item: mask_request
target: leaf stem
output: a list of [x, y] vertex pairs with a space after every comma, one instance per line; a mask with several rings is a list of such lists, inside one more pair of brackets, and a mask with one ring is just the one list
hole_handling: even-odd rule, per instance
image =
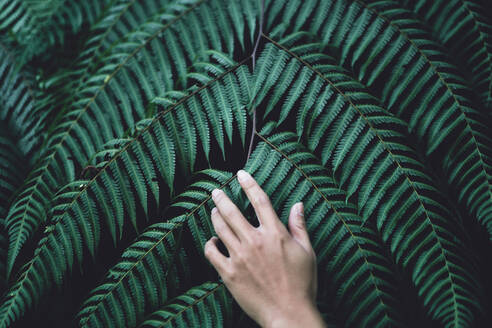
[[[256, 61], [256, 56], [257, 50], [261, 36], [263, 35], [263, 30], [264, 10], [265, 0], [261, 0], [261, 7], [259, 32], [257, 37], [253, 51], [251, 55], [252, 59], [252, 68], [254, 72]], [[246, 162], [248, 161], [251, 154], [253, 143], [254, 138], [256, 131], [256, 110], [255, 103], [256, 95], [255, 95], [252, 102], [253, 106], [253, 116], [252, 129], [249, 147]]]

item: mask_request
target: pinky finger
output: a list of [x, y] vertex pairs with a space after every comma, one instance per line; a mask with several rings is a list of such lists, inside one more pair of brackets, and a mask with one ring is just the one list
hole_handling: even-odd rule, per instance
[[215, 236], [214, 236], [206, 242], [204, 248], [204, 252], [205, 256], [219, 273], [222, 277], [222, 274], [225, 270], [228, 260], [228, 258], [223, 255], [217, 248], [217, 243], [219, 239]]

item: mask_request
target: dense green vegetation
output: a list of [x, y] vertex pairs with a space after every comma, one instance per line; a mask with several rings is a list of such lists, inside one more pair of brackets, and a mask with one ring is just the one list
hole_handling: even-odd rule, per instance
[[492, 15], [483, 0], [258, 0], [0, 0], [0, 271], [0, 327], [40, 326], [121, 327], [235, 327], [255, 325], [239, 308], [203, 254], [203, 245], [214, 233], [210, 220], [212, 188], [222, 188], [256, 225], [255, 213], [234, 177], [239, 168], [249, 171], [266, 191], [284, 224], [292, 204], [303, 200], [311, 240], [317, 255], [319, 275], [318, 305], [329, 326], [366, 327], [485, 327], [491, 321], [492, 159]]

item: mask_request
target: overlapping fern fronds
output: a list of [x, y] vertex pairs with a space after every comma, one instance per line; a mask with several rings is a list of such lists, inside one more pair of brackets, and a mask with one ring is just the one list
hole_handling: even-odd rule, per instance
[[[14, 327], [50, 300], [45, 297], [54, 287], [67, 288], [80, 276], [89, 278], [73, 321], [80, 327], [238, 327], [251, 325], [203, 254], [203, 245], [215, 233], [209, 217], [213, 204], [209, 193], [221, 187], [255, 225], [254, 212], [233, 174], [241, 167], [250, 172], [269, 196], [283, 224], [293, 203], [303, 201], [309, 234], [318, 259], [318, 305], [329, 325], [352, 327], [428, 326], [473, 327], [489, 323], [490, 302], [489, 259], [492, 231], [492, 136], [489, 125], [492, 90], [491, 18], [481, 0], [430, 1], [382, 0], [265, 0], [262, 18], [262, 0], [181, 0], [33, 1], [0, 1], [0, 56], [9, 59], [0, 62], [0, 288], [4, 291], [0, 307], [0, 327]], [[70, 66], [44, 71], [35, 58], [53, 58], [53, 49], [67, 41], [67, 35], [77, 35], [83, 47]], [[89, 260], [108, 271], [94, 282], [83, 266]], [[254, 137], [253, 152], [245, 164], [241, 158], [249, 137]], [[247, 132], [254, 111], [257, 119], [252, 136]], [[106, 252], [122, 253], [108, 262]]]
[[[302, 103], [312, 105], [300, 107], [304, 112], [290, 115], [314, 121], [312, 131], [298, 131], [298, 135], [304, 136], [310, 148], [321, 157], [323, 165], [329, 167], [340, 185], [348, 190], [346, 198], [355, 197], [361, 216], [376, 223], [384, 241], [389, 243], [396, 260], [404, 265], [415, 265], [415, 282], [423, 288], [419, 293], [424, 296], [424, 305], [438, 294], [448, 294], [452, 300], [440, 313], [434, 313], [445, 321], [452, 321], [453, 317], [462, 317], [466, 321], [471, 321], [467, 314], [469, 303], [478, 307], [478, 288], [474, 282], [474, 275], [465, 269], [471, 265], [467, 262], [466, 249], [460, 239], [461, 229], [455, 227], [459, 223], [445, 206], [435, 206], [444, 203], [429, 176], [425, 175], [424, 167], [409, 147], [405, 146], [405, 125], [379, 108], [374, 98], [364, 92], [363, 88], [334, 66], [320, 66], [325, 74], [318, 73], [308, 66], [301, 67], [303, 63], [296, 58], [288, 58], [290, 66], [299, 66], [295, 69], [286, 68], [272, 89], [262, 93], [273, 95], [269, 102], [280, 101], [280, 114], [289, 115], [289, 104], [296, 102], [292, 97], [296, 94], [283, 86], [291, 80], [285, 77], [290, 70], [299, 71], [291, 90], [296, 90], [299, 84], [318, 92], [306, 93]], [[422, 232], [427, 230], [426, 236], [415, 234], [405, 241], [413, 244], [412, 250], [417, 248], [422, 238], [434, 244], [432, 253], [427, 264], [421, 263], [422, 252], [414, 253], [402, 246], [403, 237], [396, 228], [398, 222], [405, 222], [409, 225], [420, 225]], [[441, 263], [437, 274], [447, 274], [449, 290], [433, 288], [429, 283], [437, 278], [432, 274], [421, 272], [421, 266], [436, 265], [436, 261]], [[311, 97], [324, 104], [324, 108], [331, 108], [328, 112], [320, 111], [316, 118], [309, 117], [310, 108], [315, 106]], [[272, 64], [288, 54], [279, 50], [263, 60]], [[467, 276], [464, 286], [456, 285], [457, 277]], [[444, 238], [447, 234], [456, 236], [455, 243], [451, 244]], [[467, 290], [467, 294], [459, 295], [461, 290]], [[285, 92], [285, 98], [278, 96], [281, 92]], [[359, 161], [365, 165], [356, 166]], [[320, 76], [327, 76], [324, 81]], [[430, 304], [431, 308], [438, 306]]]
[[185, 293], [177, 297], [161, 309], [156, 311], [144, 322], [139, 327], [146, 327], [150, 328], [163, 327], [188, 327], [199, 322], [204, 327], [216, 327], [227, 326], [227, 321], [223, 319], [228, 317], [231, 310], [228, 306], [227, 299], [231, 297], [228, 293], [224, 284], [207, 282], [199, 286], [193, 287]]
[[[384, 11], [387, 7], [385, 2], [379, 7], [380, 1], [370, 6], [358, 1], [348, 3], [343, 0], [325, 2], [309, 21], [298, 7], [298, 16], [293, 17], [303, 29], [298, 28], [295, 32], [305, 31], [314, 36], [325, 48], [329, 45], [332, 50], [339, 54], [339, 64], [354, 74], [354, 78], [367, 87], [373, 96], [379, 98], [383, 107], [406, 122], [410, 133], [415, 136], [424, 149], [427, 156], [434, 155], [433, 160], [440, 164], [435, 169], [444, 171], [447, 175], [448, 182], [462, 205], [492, 234], [491, 226], [492, 202], [491, 175], [492, 161], [492, 140], [486, 126], [487, 116], [476, 109], [479, 105], [475, 102], [469, 89], [453, 66], [435, 43], [425, 38], [425, 34], [411, 18], [399, 16], [392, 10]], [[287, 29], [281, 25], [270, 32], [277, 41], [287, 36]], [[279, 17], [293, 11], [290, 7], [276, 13]]]
[[[154, 16], [154, 21], [142, 23], [145, 28], [138, 28], [134, 35], [130, 33], [120, 47], [115, 47], [97, 73], [81, 84], [81, 90], [76, 91], [84, 96], [70, 104], [70, 109], [61, 113], [61, 118], [53, 126], [38, 164], [26, 184], [31, 186], [17, 197], [7, 216], [6, 221], [9, 232], [9, 250], [7, 269], [9, 274], [25, 241], [31, 237], [39, 225], [46, 221], [46, 209], [56, 188], [74, 179], [93, 153], [102, 147], [105, 142], [123, 136], [125, 131], [132, 128], [139, 120], [153, 114], [148, 110], [154, 99], [169, 91], [187, 88], [188, 67], [205, 60], [210, 56], [206, 51], [210, 49], [227, 50], [232, 54], [231, 43], [230, 22], [225, 16], [222, 28], [223, 37], [213, 37], [181, 45], [172, 29], [181, 20], [186, 20], [185, 26], [189, 26], [188, 37], [200, 26], [213, 24], [207, 17], [214, 8], [228, 12], [228, 7], [219, 2], [197, 6], [193, 1], [191, 5], [177, 5], [177, 14], [172, 6], [164, 6], [163, 13]], [[232, 125], [232, 113], [224, 113], [224, 123], [229, 141], [231, 137]], [[220, 143], [223, 139], [220, 124], [211, 125]], [[202, 126], [198, 131], [202, 138], [209, 138]], [[210, 118], [217, 123], [222, 121], [222, 115]], [[174, 66], [170, 58], [180, 58], [179, 64]], [[245, 115], [241, 121], [241, 130], [245, 131]], [[208, 28], [209, 33], [214, 33], [215, 28]], [[155, 77], [147, 81], [147, 75]], [[216, 101], [225, 101], [222, 96]], [[186, 122], [182, 128], [188, 128]], [[211, 99], [204, 99], [210, 104]], [[209, 98], [208, 92], [203, 96]], [[194, 164], [186, 162], [182, 165]], [[194, 53], [202, 54], [195, 57]]]
[[81, 326], [85, 327], [117, 325], [123, 327], [133, 327], [140, 321], [146, 311], [154, 310], [172, 296], [186, 281], [186, 274], [190, 275], [189, 270], [186, 266], [187, 259], [179, 241], [181, 228], [184, 218], [178, 217], [167, 222], [152, 225], [140, 235], [138, 240], [125, 251], [119, 263], [108, 272], [105, 282], [91, 292], [91, 296], [87, 300], [79, 314]]
[[[101, 236], [101, 230], [105, 227], [115, 242], [120, 239], [123, 226], [129, 222], [137, 229], [137, 209], [141, 209], [148, 218], [148, 202], [159, 203], [159, 178], [166, 182], [169, 189], [173, 187], [175, 176], [173, 172], [178, 167], [182, 177], [194, 171], [198, 139], [205, 153], [210, 148], [209, 130], [214, 134], [220, 149], [224, 150], [224, 130], [232, 132], [232, 122], [222, 125], [222, 121], [227, 122], [220, 114], [206, 111], [227, 94], [236, 95], [224, 110], [234, 108], [244, 111], [244, 102], [246, 92], [239, 87], [247, 82], [231, 84], [225, 89], [215, 88], [229, 75], [234, 75], [238, 80], [243, 79], [245, 66], [236, 65], [202, 87], [185, 97], [169, 108], [159, 113], [151, 120], [142, 121], [144, 127], [128, 140], [116, 140], [109, 143], [103, 153], [97, 156], [103, 162], [97, 163], [98, 173], [89, 181], [77, 181], [68, 185], [68, 191], [62, 191], [55, 201], [61, 203], [54, 207], [44, 236], [37, 247], [34, 258], [22, 269], [24, 271], [5, 305], [0, 311], [1, 320], [8, 321], [11, 316], [19, 316], [25, 309], [26, 300], [36, 303], [47, 285], [38, 285], [35, 295], [27, 286], [39, 282], [38, 278], [39, 274], [56, 283], [60, 283], [67, 270], [71, 270], [75, 257], [80, 264], [85, 246], [94, 258]], [[45, 256], [58, 260], [50, 265], [51, 271], [44, 271]], [[245, 114], [230, 117], [236, 121], [245, 118]]]

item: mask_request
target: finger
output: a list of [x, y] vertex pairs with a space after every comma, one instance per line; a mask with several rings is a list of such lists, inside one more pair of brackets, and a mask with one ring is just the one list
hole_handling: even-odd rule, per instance
[[219, 239], [215, 236], [214, 236], [206, 242], [204, 248], [204, 255], [210, 262], [221, 276], [225, 270], [228, 262], [226, 257], [219, 251], [217, 247], [217, 243]]
[[312, 250], [312, 247], [306, 227], [304, 216], [303, 204], [304, 203], [300, 202], [295, 204], [291, 207], [288, 223], [290, 232], [294, 239], [296, 239], [308, 252]]
[[249, 173], [243, 170], [239, 170], [237, 173], [238, 180], [244, 191], [251, 202], [254, 208], [259, 221], [261, 225], [265, 225], [266, 227], [271, 226], [276, 223], [280, 222], [267, 194], [263, 190]]
[[219, 212], [224, 220], [234, 233], [240, 240], [245, 240], [248, 234], [253, 232], [254, 227], [251, 225], [249, 223], [237, 207], [223, 191], [219, 189], [214, 189], [212, 192], [212, 197], [215, 204]]
[[229, 252], [236, 250], [239, 245], [239, 240], [237, 237], [225, 221], [221, 214], [219, 212], [215, 206], [212, 210], [211, 219], [215, 230], [218, 236], [223, 242], [227, 248]]

